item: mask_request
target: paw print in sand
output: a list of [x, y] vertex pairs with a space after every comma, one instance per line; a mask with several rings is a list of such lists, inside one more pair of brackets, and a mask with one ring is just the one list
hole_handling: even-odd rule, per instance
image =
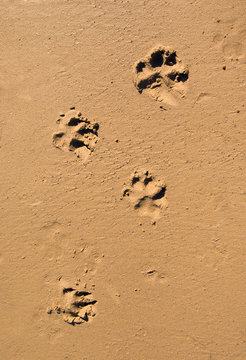
[[166, 185], [162, 182], [160, 180], [156, 180], [148, 171], [140, 172], [135, 171], [130, 180], [130, 186], [124, 189], [123, 194], [123, 198], [128, 198], [133, 205], [134, 209], [139, 212], [140, 215], [147, 216], [151, 217], [153, 221], [154, 220], [159, 219], [161, 210], [162, 209], [167, 207], [166, 192]]
[[53, 143], [56, 147], [61, 149], [65, 151], [69, 151], [75, 153], [79, 157], [85, 162], [89, 157], [94, 150], [99, 138], [98, 135], [98, 131], [99, 127], [98, 123], [93, 123], [89, 121], [86, 117], [82, 116], [82, 113], [75, 110], [75, 108], [71, 108], [67, 113], [61, 114], [59, 119], [56, 121], [59, 125], [59, 130], [53, 136]]
[[186, 90], [186, 85], [189, 75], [189, 71], [188, 69], [177, 56], [176, 51], [168, 47], [158, 46], [151, 51], [148, 55], [135, 63], [133, 73], [133, 82], [139, 93], [145, 93], [147, 94], [164, 105], [178, 105], [178, 99], [185, 96]]
[[80, 324], [86, 322], [88, 322], [96, 315], [95, 310], [95, 305], [97, 301], [93, 299], [92, 293], [83, 289], [74, 288], [70, 287], [63, 287], [61, 297], [60, 303], [56, 305], [47, 311], [48, 314], [52, 314], [56, 313], [57, 314], [62, 315], [64, 321], [72, 325]]

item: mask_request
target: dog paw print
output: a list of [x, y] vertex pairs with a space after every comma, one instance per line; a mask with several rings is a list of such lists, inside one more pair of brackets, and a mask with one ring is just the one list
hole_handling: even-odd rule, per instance
[[89, 322], [96, 314], [95, 309], [95, 305], [97, 301], [93, 299], [92, 293], [84, 289], [80, 289], [71, 287], [63, 287], [62, 291], [61, 300], [61, 304], [55, 306], [47, 311], [48, 314], [55, 314], [62, 315], [64, 321], [69, 324], [73, 325], [80, 324], [85, 322]]
[[133, 204], [133, 208], [138, 211], [140, 215], [144, 216], [148, 216], [155, 220], [159, 218], [161, 210], [162, 209], [167, 207], [166, 192], [166, 185], [162, 182], [160, 180], [156, 180], [149, 172], [150, 171], [145, 171], [141, 173], [135, 171], [130, 180], [130, 186], [124, 189], [123, 194], [123, 198], [128, 198], [131, 203]]
[[79, 157], [85, 162], [89, 157], [94, 150], [99, 138], [98, 135], [98, 131], [99, 127], [98, 123], [93, 123], [89, 121], [86, 117], [82, 116], [82, 113], [75, 110], [75, 108], [71, 108], [67, 113], [61, 114], [57, 122], [59, 126], [59, 130], [53, 135], [53, 143], [56, 147], [65, 151], [69, 151], [75, 153]]
[[155, 48], [145, 57], [135, 63], [133, 73], [133, 82], [139, 93], [145, 93], [147, 94], [164, 105], [177, 105], [179, 97], [184, 97], [187, 89], [186, 83], [189, 77], [189, 70], [178, 57], [175, 50], [167, 47], [160, 46]]

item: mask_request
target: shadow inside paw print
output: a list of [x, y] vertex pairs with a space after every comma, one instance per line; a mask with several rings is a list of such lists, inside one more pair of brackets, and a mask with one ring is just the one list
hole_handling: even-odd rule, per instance
[[139, 60], [134, 66], [133, 78], [135, 86], [140, 93], [145, 92], [157, 101], [161, 102], [167, 105], [177, 105], [179, 97], [184, 97], [186, 90], [186, 83], [189, 77], [189, 73], [188, 69], [177, 56], [176, 51], [167, 47], [160, 46], [153, 49], [146, 57]]

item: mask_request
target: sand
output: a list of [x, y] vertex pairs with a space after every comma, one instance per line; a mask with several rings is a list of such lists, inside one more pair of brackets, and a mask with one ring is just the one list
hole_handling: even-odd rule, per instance
[[245, 156], [246, 4], [244, 0], [166, 0], [1, 0], [0, 5], [1, 50], [0, 61], [0, 157], [1, 214], [0, 289], [0, 358], [6, 360], [120, 360], [246, 360], [245, 317], [246, 313], [245, 244]]

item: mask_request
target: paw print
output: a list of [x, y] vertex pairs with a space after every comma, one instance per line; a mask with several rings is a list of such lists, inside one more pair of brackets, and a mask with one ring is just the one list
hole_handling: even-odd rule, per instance
[[167, 207], [166, 192], [166, 186], [160, 180], [156, 180], [148, 171], [140, 172], [135, 171], [131, 178], [130, 182], [130, 186], [124, 189], [123, 194], [123, 198], [128, 198], [133, 205], [134, 209], [139, 212], [139, 214], [144, 216], [148, 216], [155, 220], [159, 218], [161, 209]]
[[189, 72], [187, 66], [183, 65], [182, 61], [178, 57], [175, 50], [167, 47], [160, 46], [153, 49], [146, 57], [139, 60], [134, 66], [134, 72], [133, 79], [135, 86], [140, 93], [145, 92], [157, 101], [167, 105], [177, 105], [179, 97], [184, 97], [186, 90], [186, 83], [189, 76]]
[[56, 121], [59, 125], [59, 131], [53, 135], [53, 144], [57, 147], [65, 151], [69, 151], [75, 153], [79, 157], [85, 162], [89, 157], [94, 150], [99, 138], [98, 135], [98, 131], [99, 127], [98, 123], [92, 123], [85, 117], [83, 117], [81, 112], [77, 112], [75, 108], [71, 108], [66, 114], [61, 114], [59, 119]]
[[63, 287], [62, 292], [61, 300], [61, 304], [56, 305], [52, 308], [48, 310], [48, 314], [56, 313], [57, 314], [62, 315], [64, 321], [72, 325], [80, 324], [86, 322], [90, 321], [90, 319], [96, 315], [95, 310], [95, 305], [97, 301], [93, 299], [92, 293], [85, 290], [86, 289], [81, 289], [69, 287]]

